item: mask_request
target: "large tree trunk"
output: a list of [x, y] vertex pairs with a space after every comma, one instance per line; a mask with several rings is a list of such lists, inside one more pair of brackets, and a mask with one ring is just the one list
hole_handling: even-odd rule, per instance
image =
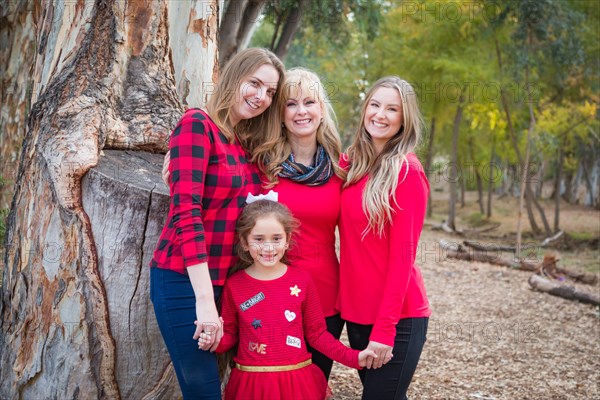
[[284, 24], [276, 46], [273, 51], [279, 58], [284, 59], [288, 52], [292, 41], [296, 32], [300, 26], [304, 11], [310, 5], [310, 0], [300, 0], [297, 5], [291, 10], [286, 19]]
[[456, 214], [457, 187], [459, 170], [458, 161], [458, 143], [460, 123], [462, 119], [463, 105], [463, 98], [461, 94], [454, 119], [450, 165], [449, 184], [449, 190], [450, 194], [449, 199], [449, 212], [447, 226], [456, 231], [456, 226], [455, 222]]
[[226, 3], [224, 12], [219, 28], [219, 63], [222, 68], [231, 57], [247, 47], [250, 41], [252, 35], [259, 22], [264, 8], [266, 4], [266, 0], [230, 0]]
[[[23, 35], [30, 35], [37, 46], [29, 75], [34, 88], [25, 136], [7, 229], [5, 265], [0, 305], [0, 397], [4, 399], [71, 398], [135, 399], [174, 398], [180, 393], [149, 302], [147, 266], [168, 209], [168, 194], [160, 179], [161, 156], [129, 153], [125, 150], [166, 151], [168, 135], [183, 110], [182, 101], [196, 103], [189, 94], [213, 78], [216, 70], [216, 17], [217, 3], [199, 2], [159, 2], [100, 0], [93, 2], [33, 3], [31, 31], [14, 29], [13, 44], [27, 42]], [[183, 59], [185, 53], [190, 65], [195, 61], [206, 68], [203, 75], [191, 74]], [[172, 32], [186, 32], [182, 41], [169, 39]], [[190, 93], [176, 93], [176, 86], [190, 88]]]

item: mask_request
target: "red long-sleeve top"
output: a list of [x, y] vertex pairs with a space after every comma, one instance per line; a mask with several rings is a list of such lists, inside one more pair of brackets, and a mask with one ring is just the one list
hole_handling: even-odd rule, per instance
[[293, 241], [287, 253], [290, 263], [296, 267], [300, 267], [309, 273], [315, 284], [324, 314], [327, 318], [338, 313], [335, 307], [338, 294], [339, 282], [339, 263], [335, 249], [336, 242], [335, 231], [339, 218], [341, 189], [343, 182], [338, 176], [334, 175], [325, 184], [318, 186], [310, 186], [284, 178], [279, 178], [279, 182], [271, 189], [279, 193], [279, 202], [287, 206], [291, 211], [295, 218], [300, 221], [300, 227], [293, 237]]
[[394, 211], [391, 223], [387, 223], [381, 237], [371, 230], [363, 238], [363, 231], [369, 222], [362, 208], [362, 197], [368, 178], [368, 174], [357, 182], [343, 189], [341, 197], [340, 234], [340, 288], [337, 305], [340, 310], [343, 319], [360, 324], [374, 325], [369, 340], [393, 346], [396, 333], [395, 326], [401, 318], [427, 317], [431, 314], [423, 280], [419, 269], [415, 263], [419, 238], [422, 230], [429, 191], [429, 185], [420, 162], [414, 154], [407, 154], [408, 165], [404, 164], [399, 174], [399, 183], [395, 192], [397, 204], [391, 201]]
[[244, 205], [247, 193], [260, 194], [261, 183], [258, 169], [248, 161], [245, 151], [236, 138], [231, 144], [205, 111], [198, 109], [191, 109], [186, 111], [172, 133], [170, 139], [170, 205], [169, 214], [159, 240], [150, 266], [168, 269], [181, 273], [186, 273], [186, 267], [204, 262], [208, 263], [209, 272], [213, 285], [223, 285], [229, 269], [237, 260], [234, 247], [236, 221]]
[[216, 351], [224, 352], [239, 344], [235, 361], [242, 365], [255, 366], [293, 365], [310, 359], [311, 355], [306, 348], [305, 339], [316, 349], [330, 358], [352, 368], [358, 368], [358, 351], [348, 348], [328, 332], [314, 284], [306, 271], [288, 265], [286, 273], [279, 278], [272, 280], [258, 280], [250, 276], [243, 270], [236, 273], [227, 279], [222, 296], [222, 310], [221, 315], [224, 321], [224, 335]]

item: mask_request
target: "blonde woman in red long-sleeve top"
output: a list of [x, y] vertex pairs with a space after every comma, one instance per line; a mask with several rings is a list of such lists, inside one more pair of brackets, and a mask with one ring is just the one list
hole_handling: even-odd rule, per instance
[[429, 187], [423, 168], [413, 151], [418, 142], [422, 127], [422, 121], [415, 93], [409, 83], [396, 76], [379, 79], [368, 92], [362, 110], [360, 127], [340, 166], [348, 168], [348, 176], [341, 195], [340, 238], [340, 287], [337, 305], [346, 324], [352, 349], [372, 349], [379, 356], [367, 361], [367, 368], [358, 372], [364, 387], [362, 399], [404, 399], [425, 342], [430, 309], [421, 273], [415, 262], [417, 247], [424, 220]]
[[[254, 150], [254, 159], [264, 164], [264, 180], [268, 183], [262, 188], [265, 193], [272, 189], [279, 193], [279, 201], [290, 209], [295, 218], [300, 221], [300, 227], [289, 250], [289, 258], [292, 264], [307, 271], [314, 282], [326, 321], [327, 329], [336, 339], [340, 338], [344, 324], [336, 307], [339, 282], [339, 264], [335, 247], [335, 232], [339, 217], [341, 189], [346, 173], [338, 164], [341, 152], [341, 143], [335, 124], [335, 115], [323, 84], [316, 74], [303, 68], [294, 68], [287, 71], [281, 91], [280, 114], [283, 122], [281, 130], [268, 133], [265, 141]], [[333, 361], [316, 349], [309, 347], [313, 361], [329, 380]]]

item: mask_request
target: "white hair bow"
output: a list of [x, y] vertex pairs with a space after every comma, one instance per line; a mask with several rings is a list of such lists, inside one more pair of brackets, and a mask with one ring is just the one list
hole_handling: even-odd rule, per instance
[[268, 200], [276, 202], [278, 202], [278, 193], [272, 190], [271, 190], [265, 195], [266, 194], [261, 194], [257, 196], [255, 196], [250, 193], [249, 192], [246, 199], [246, 203], [249, 204], [259, 200]]

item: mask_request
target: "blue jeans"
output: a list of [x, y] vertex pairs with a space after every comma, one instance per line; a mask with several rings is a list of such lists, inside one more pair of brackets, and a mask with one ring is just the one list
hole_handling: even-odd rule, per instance
[[[159, 328], [172, 361], [184, 400], [197, 400], [204, 399], [221, 400], [221, 388], [216, 357], [214, 353], [198, 349], [198, 342], [193, 339], [195, 328], [194, 321], [196, 320], [195, 297], [191, 283], [188, 276], [169, 270], [158, 268], [151, 268], [150, 277], [150, 294]], [[215, 301], [220, 296], [222, 288], [221, 286], [214, 286]]]
[[[396, 335], [392, 352], [393, 356], [392, 360], [378, 369], [363, 369], [358, 372], [363, 386], [362, 400], [407, 400], [406, 394], [417, 366], [423, 348], [425, 343], [428, 325], [428, 317], [412, 318], [401, 319], [396, 326]], [[368, 344], [373, 325], [362, 325], [346, 321], [349, 342], [353, 349], [364, 350]]]

